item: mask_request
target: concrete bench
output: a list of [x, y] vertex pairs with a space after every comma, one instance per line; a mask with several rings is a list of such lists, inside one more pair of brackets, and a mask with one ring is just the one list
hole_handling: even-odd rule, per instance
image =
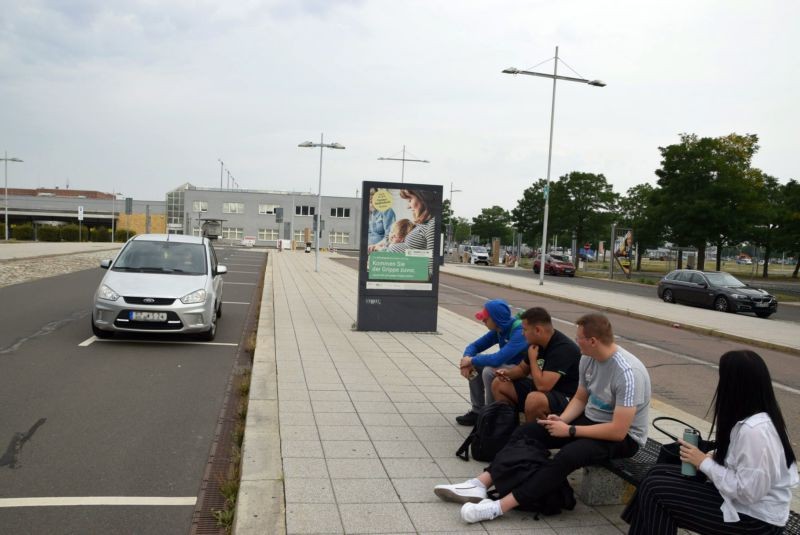
[[[578, 495], [581, 501], [587, 505], [611, 505], [628, 504], [637, 486], [652, 466], [656, 464], [661, 444], [653, 439], [648, 439], [645, 445], [634, 456], [629, 458], [609, 460], [602, 464], [583, 468], [583, 477]], [[800, 514], [790, 510], [790, 516], [783, 533], [787, 535], [800, 535]]]

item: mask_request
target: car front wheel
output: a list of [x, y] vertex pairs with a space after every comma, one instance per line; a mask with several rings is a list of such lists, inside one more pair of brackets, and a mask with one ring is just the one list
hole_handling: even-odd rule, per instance
[[715, 299], [714, 303], [714, 307], [716, 311], [723, 312], [730, 312], [731, 308], [727, 298], [723, 296], [720, 296]]
[[663, 301], [669, 303], [675, 303], [674, 296], [671, 290], [667, 289], [663, 291], [662, 297]]

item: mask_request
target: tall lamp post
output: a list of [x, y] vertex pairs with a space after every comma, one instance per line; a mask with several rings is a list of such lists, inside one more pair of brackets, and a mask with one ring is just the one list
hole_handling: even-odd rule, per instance
[[549, 210], [549, 182], [550, 182], [554, 119], [556, 88], [557, 80], [562, 80], [574, 82], [585, 83], [592, 86], [601, 87], [607, 86], [605, 83], [599, 80], [591, 80], [580, 78], [557, 75], [558, 63], [558, 46], [556, 46], [555, 53], [554, 70], [552, 74], [521, 70], [512, 67], [503, 70], [502, 73], [509, 74], [521, 74], [553, 79], [549, 142], [546, 182], [544, 193], [545, 200], [543, 222], [542, 245], [540, 259], [539, 282], [540, 286], [544, 284], [545, 260]]
[[386, 157], [379, 157], [378, 160], [385, 161], [385, 160], [394, 161], [402, 161], [401, 170], [401, 184], [404, 183], [404, 170], [405, 162], [431, 163], [427, 160], [406, 158], [406, 147], [407, 146], [403, 145], [402, 154], [402, 158]]
[[450, 222], [451, 232], [449, 237], [450, 245], [451, 246], [454, 239], [455, 231], [454, 217], [453, 204], [452, 206], [453, 198], [453, 193], [462, 192], [462, 190], [456, 189], [453, 188], [453, 184], [451, 181], [450, 194], [450, 209], [451, 215]]
[[4, 235], [5, 241], [9, 241], [9, 231], [8, 208], [8, 171], [7, 173], [8, 162], [15, 162], [22, 163], [23, 160], [13, 157], [9, 158], [6, 151], [3, 159], [4, 163], [5, 170], [4, 193]]
[[320, 147], [320, 153], [319, 177], [318, 190], [318, 202], [317, 213], [315, 217], [317, 224], [315, 240], [315, 272], [319, 272], [319, 243], [322, 230], [321, 221], [321, 195], [322, 173], [323, 148], [336, 149], [345, 149], [346, 147], [338, 143], [324, 144], [324, 136], [321, 132], [320, 143], [313, 143], [309, 141], [304, 142], [298, 145], [298, 147], [309, 148]]

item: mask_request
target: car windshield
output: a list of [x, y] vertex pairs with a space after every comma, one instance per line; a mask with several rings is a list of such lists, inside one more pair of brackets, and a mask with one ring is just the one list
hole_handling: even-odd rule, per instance
[[736, 288], [747, 286], [729, 273], [721, 272], [716, 273], [705, 273], [706, 277], [712, 285]]
[[136, 240], [129, 243], [123, 250], [111, 269], [117, 271], [128, 271], [154, 273], [172, 273], [192, 275], [201, 275], [206, 273], [206, 264], [203, 244]]
[[472, 251], [476, 253], [486, 253], [487, 251], [487, 249], [483, 247], [477, 246], [476, 246], [472, 248]]
[[551, 254], [553, 255], [550, 255], [552, 260], [558, 262], [566, 262], [568, 261], [566, 257], [562, 255], [555, 254]]

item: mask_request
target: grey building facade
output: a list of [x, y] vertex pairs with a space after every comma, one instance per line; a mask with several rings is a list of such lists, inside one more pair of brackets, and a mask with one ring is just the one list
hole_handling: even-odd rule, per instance
[[[208, 220], [221, 220], [220, 240], [224, 243], [238, 243], [247, 238], [254, 239], [257, 246], [275, 247], [279, 239], [293, 240], [298, 244], [304, 244], [307, 240], [313, 242], [313, 217], [318, 208], [318, 196], [310, 193], [234, 189], [202, 188], [186, 183], [166, 194], [167, 233], [202, 235], [202, 223]], [[356, 197], [323, 196], [321, 200], [321, 215], [322, 227], [320, 247], [350, 250], [358, 250], [359, 246], [361, 216], [360, 212], [361, 200]], [[283, 211], [283, 222], [278, 222], [279, 208]]]

